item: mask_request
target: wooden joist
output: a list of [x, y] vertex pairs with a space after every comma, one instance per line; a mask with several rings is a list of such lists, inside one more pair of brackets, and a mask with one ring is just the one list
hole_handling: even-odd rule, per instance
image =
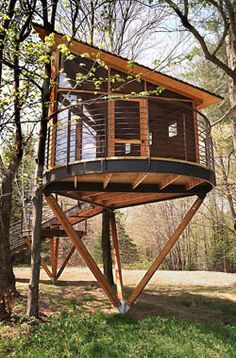
[[162, 190], [171, 184], [172, 184], [178, 179], [182, 176], [181, 175], [171, 174], [167, 175], [161, 182], [160, 185], [160, 189]]
[[147, 177], [149, 173], [140, 173], [132, 184], [132, 188], [134, 189], [144, 181]]
[[103, 189], [105, 189], [109, 183], [111, 178], [112, 178], [112, 173], [108, 174], [106, 174], [106, 175], [103, 182]]

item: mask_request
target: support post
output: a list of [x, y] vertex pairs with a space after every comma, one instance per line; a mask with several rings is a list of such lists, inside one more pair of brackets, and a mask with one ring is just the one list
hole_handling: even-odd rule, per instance
[[51, 258], [52, 276], [53, 282], [55, 283], [57, 279], [57, 271], [58, 263], [59, 245], [59, 238], [51, 238], [50, 241], [50, 254]]
[[61, 267], [58, 271], [56, 278], [58, 279], [61, 275], [68, 262], [73, 254], [75, 250], [75, 246], [73, 246], [71, 250], [70, 250], [63, 263]]
[[173, 234], [158, 256], [144, 276], [127, 301], [127, 304], [129, 307], [132, 306], [139, 296], [154, 274], [163, 261], [174, 245], [177, 241], [180, 236], [189, 223], [196, 212], [199, 208], [203, 201], [205, 196], [203, 197], [198, 197]]
[[124, 301], [123, 281], [122, 275], [121, 264], [119, 249], [118, 240], [117, 230], [116, 223], [115, 214], [113, 211], [110, 215], [112, 234], [113, 249], [114, 259], [114, 264], [116, 281], [117, 289], [117, 295], [120, 301]]
[[112, 288], [107, 281], [94, 260], [90, 254], [79, 236], [58, 204], [53, 196], [51, 194], [45, 198], [48, 204], [56, 216], [59, 222], [78, 251], [84, 260], [87, 265], [90, 269], [108, 297], [112, 304], [116, 307], [120, 307], [120, 302]]

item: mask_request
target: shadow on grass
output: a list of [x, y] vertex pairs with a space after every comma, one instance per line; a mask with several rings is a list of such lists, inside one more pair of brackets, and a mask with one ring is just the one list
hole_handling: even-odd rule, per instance
[[[155, 291], [147, 290], [142, 293], [139, 298], [129, 312], [129, 315], [139, 320], [151, 315], [156, 315], [162, 317], [174, 318], [194, 322], [221, 324], [229, 324], [231, 323], [236, 324], [236, 303], [228, 298], [214, 297], [214, 293], [218, 295], [217, 288], [213, 294], [213, 292], [209, 293], [208, 288], [196, 292], [183, 289], [178, 290], [170, 286], [169, 289], [158, 289]], [[127, 294], [131, 293], [132, 289], [128, 289]]]
[[[156, 316], [168, 318], [176, 318], [187, 321], [205, 323], [224, 324], [226, 325], [231, 323], [236, 324], [236, 303], [230, 299], [230, 295], [234, 295], [235, 300], [236, 294], [234, 287], [194, 287], [158, 286], [154, 289], [144, 290], [134, 305], [129, 311], [128, 315], [121, 316], [128, 319], [141, 320], [149, 316]], [[61, 288], [60, 292], [52, 292], [48, 291], [44, 293], [50, 306], [56, 301], [60, 306], [69, 308], [78, 306], [82, 307], [85, 311], [92, 310], [93, 312], [111, 308], [111, 306], [96, 281], [58, 281], [54, 286], [50, 280], [40, 280], [40, 284]], [[127, 299], [132, 292], [134, 288], [127, 287], [125, 289]], [[49, 304], [43, 299], [41, 303], [42, 311]], [[18, 282], [28, 282], [28, 279], [17, 279]], [[51, 312], [55, 312], [55, 308], [52, 308]]]

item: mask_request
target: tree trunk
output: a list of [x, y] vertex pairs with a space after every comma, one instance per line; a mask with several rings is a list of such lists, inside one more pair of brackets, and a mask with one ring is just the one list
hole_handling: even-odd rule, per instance
[[31, 273], [29, 285], [28, 295], [27, 310], [26, 314], [28, 317], [33, 316], [37, 318], [39, 315], [39, 282], [40, 274], [41, 258], [40, 254], [41, 250], [41, 226], [42, 218], [43, 196], [43, 190], [42, 181], [37, 180], [37, 178], [42, 178], [42, 174], [40, 173], [44, 170], [38, 166], [36, 172], [36, 188], [33, 199], [33, 211], [32, 234], [31, 257]]
[[114, 285], [114, 282], [112, 268], [111, 244], [110, 237], [110, 213], [107, 209], [102, 215], [102, 250], [103, 264], [104, 274], [110, 284], [110, 285]]
[[[230, 20], [229, 34], [226, 39], [226, 46], [228, 65], [231, 69], [236, 70], [236, 13], [232, 11], [230, 15]], [[236, 73], [234, 77], [235, 78], [229, 78], [229, 98], [231, 107], [232, 107], [236, 106]], [[233, 124], [234, 144], [234, 149], [236, 153], [236, 108], [235, 108], [232, 113]], [[236, 0], [231, 0], [232, 2], [232, 8], [235, 9], [236, 4]]]
[[45, 154], [45, 150], [47, 134], [47, 125], [48, 111], [50, 100], [50, 88], [51, 68], [51, 64], [45, 64], [45, 71], [46, 77], [43, 84], [42, 112], [41, 125], [39, 139], [37, 158], [37, 163], [35, 181], [35, 189], [33, 197], [33, 217], [32, 234], [31, 257], [31, 271], [28, 294], [27, 309], [26, 314], [28, 317], [33, 316], [37, 318], [39, 315], [39, 288], [40, 268], [41, 256], [40, 258], [41, 246], [41, 226], [42, 220], [43, 198], [43, 177]]
[[12, 185], [14, 177], [11, 172], [8, 172], [5, 177], [2, 184], [2, 194], [0, 202], [0, 320], [6, 319], [10, 316], [11, 312], [11, 305], [13, 300], [16, 293], [15, 282], [15, 277], [13, 271], [11, 256], [10, 251], [9, 236], [10, 224], [10, 220], [12, 208]]

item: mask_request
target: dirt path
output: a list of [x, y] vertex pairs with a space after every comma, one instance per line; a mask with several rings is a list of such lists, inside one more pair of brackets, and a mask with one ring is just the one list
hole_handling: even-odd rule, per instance
[[[221, 272], [197, 271], [163, 271], [159, 270], [153, 277], [149, 285], [150, 286], [162, 285], [185, 286], [200, 286], [221, 287], [225, 287], [230, 286], [236, 288], [236, 274], [225, 273]], [[64, 272], [60, 278], [60, 281], [93, 281], [94, 278], [90, 271], [86, 268], [72, 267], [68, 267]], [[140, 280], [146, 272], [145, 270], [125, 270], [123, 271], [125, 285], [131, 286], [135, 286]], [[17, 278], [22, 279], [28, 279], [30, 273], [29, 268], [15, 268], [14, 272]], [[48, 280], [48, 277], [42, 269], [41, 274], [41, 280]]]

